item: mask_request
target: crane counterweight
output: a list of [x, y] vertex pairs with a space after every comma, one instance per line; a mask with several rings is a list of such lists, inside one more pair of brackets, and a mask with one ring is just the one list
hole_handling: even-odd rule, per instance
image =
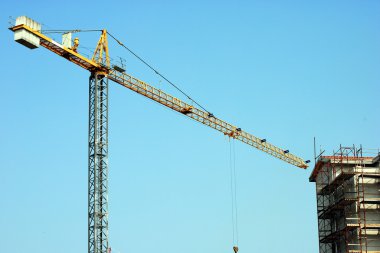
[[[19, 29], [15, 31], [14, 36], [14, 40], [19, 43], [31, 49], [34, 49], [39, 47], [40, 45], [40, 41], [39, 37], [35, 35], [31, 32], [26, 29]], [[16, 19], [16, 23], [15, 26], [18, 27], [16, 26], [26, 25], [32, 29], [37, 31], [41, 30], [41, 24], [25, 16], [21, 16]]]

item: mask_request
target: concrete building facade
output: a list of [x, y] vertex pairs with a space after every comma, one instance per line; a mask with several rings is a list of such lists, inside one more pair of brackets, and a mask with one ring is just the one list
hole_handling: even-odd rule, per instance
[[319, 248], [319, 253], [380, 253], [380, 155], [378, 152], [371, 156], [363, 156], [363, 152], [361, 148], [349, 147], [340, 147], [338, 151], [329, 156], [317, 156], [314, 168], [309, 180], [316, 183], [317, 212], [318, 220]]

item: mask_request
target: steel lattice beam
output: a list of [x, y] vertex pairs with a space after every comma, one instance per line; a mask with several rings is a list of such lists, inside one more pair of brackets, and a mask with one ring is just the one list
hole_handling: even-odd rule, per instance
[[306, 169], [308, 166], [306, 162], [302, 159], [274, 145], [242, 130], [239, 128], [216, 117], [212, 116], [207, 112], [201, 109], [194, 107], [187, 103], [169, 94], [125, 73], [122, 73], [115, 70], [111, 70], [108, 75], [109, 79], [129, 89], [138, 93], [163, 105], [171, 109], [179, 112], [207, 126], [212, 128], [240, 141], [256, 148], [288, 163], [301, 168]]
[[246, 132], [237, 127], [211, 115], [207, 111], [194, 107], [183, 101], [125, 73], [110, 68], [105, 65], [89, 59], [74, 51], [61, 45], [45, 35], [23, 24], [9, 28], [13, 31], [24, 30], [40, 39], [40, 45], [91, 72], [97, 71], [102, 72], [111, 80], [146, 97], [155, 101], [169, 108], [179, 112], [205, 125], [215, 129], [229, 136], [258, 149], [272, 156], [282, 160], [288, 163], [301, 168], [306, 169], [309, 161], [305, 161], [299, 157], [294, 155], [287, 150], [278, 147], [266, 141], [266, 139], [262, 139]]
[[108, 79], [103, 75], [96, 73], [92, 73], [89, 82], [89, 149], [88, 194], [88, 253], [108, 253], [108, 165]]

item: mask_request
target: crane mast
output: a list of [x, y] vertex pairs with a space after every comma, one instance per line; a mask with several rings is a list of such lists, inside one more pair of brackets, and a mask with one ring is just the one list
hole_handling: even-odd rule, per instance
[[92, 72], [89, 81], [89, 135], [88, 140], [89, 144], [88, 151], [88, 236], [88, 253], [108, 253], [109, 246], [108, 245], [108, 79], [100, 72]]
[[[108, 230], [108, 82], [107, 73], [102, 70], [95, 70], [91, 71], [89, 81], [89, 135], [88, 139], [89, 143], [88, 152], [89, 150], [88, 159], [88, 253], [109, 253]], [[92, 60], [101, 65], [109, 66], [110, 62], [108, 53], [107, 30], [103, 30], [94, 53]]]
[[303, 169], [308, 167], [308, 162], [292, 154], [287, 150], [282, 149], [237, 127], [218, 118], [206, 111], [191, 105], [124, 72], [117, 68], [111, 68], [108, 50], [107, 31], [103, 29], [92, 59], [88, 59], [77, 52], [79, 40], [75, 38], [75, 47], [69, 47], [58, 43], [41, 32], [41, 26], [36, 22], [24, 16], [17, 18], [15, 26], [8, 28], [14, 32], [16, 41], [31, 49], [41, 46], [70, 61], [90, 72], [89, 85], [89, 121], [88, 152], [88, 253], [110, 253], [108, 238], [108, 80], [111, 80], [129, 89], [199, 122], [224, 134], [256, 148], [288, 163]]

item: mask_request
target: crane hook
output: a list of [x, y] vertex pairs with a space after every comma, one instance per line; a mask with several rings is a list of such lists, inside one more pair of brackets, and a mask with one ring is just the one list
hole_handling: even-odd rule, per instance
[[233, 246], [233, 249], [234, 253], [238, 253], [239, 248], [237, 247], [239, 246]]

